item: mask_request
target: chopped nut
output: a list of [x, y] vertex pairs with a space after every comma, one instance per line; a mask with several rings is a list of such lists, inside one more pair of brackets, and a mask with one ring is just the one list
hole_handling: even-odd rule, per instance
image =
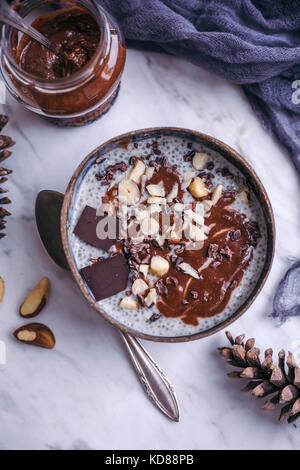
[[148, 167], [146, 170], [145, 174], [146, 178], [147, 179], [151, 179], [153, 175], [155, 170], [154, 167]]
[[147, 201], [148, 204], [157, 204], [166, 205], [166, 199], [162, 197], [160, 197], [152, 196], [148, 198]]
[[250, 202], [249, 201], [249, 188], [247, 187], [243, 187], [240, 193], [239, 192], [239, 197], [241, 201], [241, 202], [246, 203]]
[[131, 290], [134, 295], [143, 294], [149, 287], [147, 283], [142, 279], [138, 278], [133, 282]]
[[128, 205], [133, 205], [137, 203], [139, 201], [140, 197], [140, 191], [137, 185], [133, 180], [129, 179], [124, 179], [119, 182], [118, 189], [118, 193], [120, 201], [124, 202]]
[[175, 244], [180, 242], [181, 241], [181, 237], [173, 230], [171, 230], [168, 240], [169, 245], [170, 244], [174, 243]]
[[155, 288], [151, 288], [149, 292], [145, 298], [145, 302], [147, 307], [149, 307], [153, 304], [156, 303], [157, 297], [157, 293]]
[[153, 274], [161, 276], [165, 274], [169, 271], [170, 266], [168, 261], [164, 258], [160, 256], [153, 256], [151, 260], [151, 262], [150, 267]]
[[208, 194], [208, 190], [205, 184], [200, 177], [195, 177], [189, 186], [189, 190], [191, 193], [195, 198], [199, 198], [206, 197]]
[[147, 264], [141, 264], [139, 267], [139, 271], [145, 276], [143, 277], [147, 277], [147, 276], [149, 269], [149, 265]]
[[223, 185], [217, 185], [214, 189], [214, 190], [212, 194], [211, 200], [214, 205], [218, 202], [222, 195], [223, 187]]
[[146, 209], [142, 209], [136, 208], [135, 211], [135, 217], [139, 222], [143, 220], [148, 217], [148, 213]]
[[166, 199], [168, 203], [172, 202], [174, 198], [175, 199], [177, 197], [178, 193], [178, 183], [175, 183], [169, 194], [168, 194]]
[[180, 203], [175, 203], [173, 209], [175, 210], [173, 211], [179, 212], [183, 212], [184, 208], [184, 204]]
[[134, 166], [130, 172], [129, 175], [129, 179], [133, 180], [136, 183], [140, 183], [141, 178], [144, 173], [146, 168], [144, 163], [142, 160], [138, 159], [137, 159]]
[[203, 228], [200, 228], [196, 225], [190, 224], [188, 228], [188, 232], [189, 236], [193, 241], [198, 242], [204, 241], [207, 237], [204, 232]]
[[159, 233], [159, 224], [156, 219], [155, 219], [151, 217], [148, 217], [142, 221], [141, 225], [141, 229], [144, 235], [147, 236], [153, 236]]
[[128, 296], [123, 298], [122, 298], [119, 304], [119, 307], [125, 309], [138, 310], [139, 306], [138, 301], [133, 298]]
[[[204, 219], [203, 215], [202, 215], [198, 212], [194, 212], [193, 210], [189, 209], [188, 209], [184, 211], [184, 216], [187, 217], [192, 221], [196, 222], [197, 224], [201, 226], [204, 225]], [[200, 204], [199, 202], [197, 205]]]
[[34, 288], [27, 296], [24, 301], [19, 310], [19, 312], [22, 317], [31, 318], [37, 316], [42, 310], [46, 304], [49, 296], [50, 288], [50, 282], [48, 278], [44, 277]]
[[205, 167], [207, 160], [208, 156], [204, 153], [196, 152], [194, 156], [192, 161], [193, 167], [197, 170], [201, 170]]
[[182, 185], [182, 189], [186, 189], [190, 184], [192, 180], [196, 174], [194, 171], [188, 171], [184, 173], [184, 179]]
[[27, 344], [44, 348], [50, 349], [54, 348], [55, 344], [55, 337], [52, 331], [45, 325], [38, 323], [32, 323], [21, 327], [14, 332], [16, 339], [22, 342]]
[[197, 272], [190, 264], [183, 262], [178, 265], [178, 269], [179, 267], [184, 273], [193, 277], [196, 279], [200, 279], [200, 278]]
[[2, 277], [0, 277], [0, 303], [3, 300], [5, 289], [4, 281]]
[[165, 191], [163, 187], [161, 185], [157, 184], [151, 184], [147, 186], [146, 187], [146, 188], [150, 195], [153, 196], [164, 197], [165, 195]]

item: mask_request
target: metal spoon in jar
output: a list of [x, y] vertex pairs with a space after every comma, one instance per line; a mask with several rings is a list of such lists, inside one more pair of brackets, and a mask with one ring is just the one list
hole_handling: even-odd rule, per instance
[[[139, 379], [147, 395], [155, 406], [156, 406], [169, 418], [174, 421], [179, 421], [180, 417], [179, 405], [173, 388], [169, 381], [159, 367], [136, 338], [119, 330], [121, 336]], [[37, 226], [41, 240], [46, 250], [55, 263], [64, 269], [69, 270], [69, 266], [63, 248], [60, 232], [60, 216], [64, 195], [58, 192], [49, 190], [44, 190], [39, 193], [36, 200], [35, 213]]]
[[1, 0], [0, 5], [0, 22], [7, 24], [31, 37], [31, 38], [35, 40], [61, 58], [61, 53], [60, 48], [28, 23], [25, 19], [18, 14], [14, 9], [9, 6], [5, 0]]

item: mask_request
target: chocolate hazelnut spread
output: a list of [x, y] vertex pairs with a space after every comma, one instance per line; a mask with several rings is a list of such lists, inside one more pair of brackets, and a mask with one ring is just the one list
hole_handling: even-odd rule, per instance
[[[126, 51], [122, 35], [115, 20], [111, 17], [106, 16], [105, 11], [99, 7], [99, 18], [84, 7], [78, 6], [72, 6], [38, 16], [33, 22], [33, 26], [58, 46], [59, 54], [54, 53], [25, 35], [18, 42], [18, 33], [14, 30], [11, 40], [11, 52], [15, 62], [19, 67], [17, 71], [14, 70], [15, 65], [7, 61], [4, 66], [10, 85], [9, 89], [13, 95], [31, 109], [42, 114], [57, 125], [81, 125], [94, 120], [106, 112], [110, 107], [117, 95], [120, 81], [125, 63]], [[24, 79], [19, 78], [24, 74]]]
[[61, 78], [68, 77], [79, 70], [89, 62], [95, 53], [100, 40], [100, 32], [98, 24], [92, 16], [85, 10], [78, 8], [67, 9], [40, 17], [34, 21], [33, 26], [53, 42], [57, 46], [61, 56], [56, 55], [51, 51], [28, 37], [24, 38], [19, 50], [19, 62], [22, 68], [27, 72], [40, 78], [47, 80], [54, 80]]

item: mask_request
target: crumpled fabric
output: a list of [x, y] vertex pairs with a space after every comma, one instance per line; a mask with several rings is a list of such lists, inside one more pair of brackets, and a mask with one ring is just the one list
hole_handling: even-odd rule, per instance
[[119, 20], [128, 42], [142, 48], [149, 49], [154, 47], [187, 60], [236, 84], [242, 85], [247, 97], [266, 129], [278, 139], [287, 150], [300, 174], [300, 0], [156, 0], [96, 0]]
[[300, 315], [300, 261], [296, 261], [287, 272], [285, 276], [280, 283], [277, 290], [273, 303], [273, 308], [272, 317], [278, 320], [279, 324], [283, 323], [288, 317]]

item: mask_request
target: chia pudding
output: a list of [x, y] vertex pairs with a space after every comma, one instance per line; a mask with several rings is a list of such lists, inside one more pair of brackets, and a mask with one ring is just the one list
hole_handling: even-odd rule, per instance
[[134, 142], [125, 142], [97, 159], [84, 176], [74, 198], [68, 234], [69, 245], [77, 268], [89, 288], [90, 294], [107, 314], [125, 326], [144, 334], [169, 337], [182, 336], [203, 332], [221, 323], [232, 316], [251, 294], [264, 267], [267, 239], [266, 225], [260, 204], [241, 172], [218, 153], [202, 145], [177, 136], [159, 136]]

